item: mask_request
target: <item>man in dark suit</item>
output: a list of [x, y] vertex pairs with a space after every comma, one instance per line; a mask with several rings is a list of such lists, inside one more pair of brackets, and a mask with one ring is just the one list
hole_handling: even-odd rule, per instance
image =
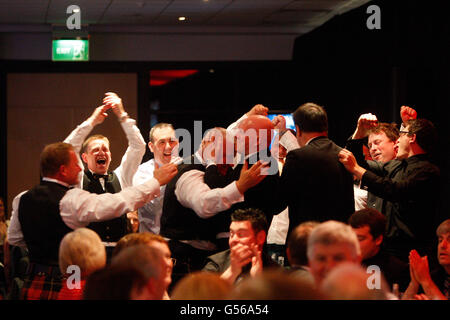
[[[323, 107], [312, 103], [306, 103], [299, 107], [293, 114], [296, 130], [296, 139], [300, 147], [288, 153], [281, 178], [280, 190], [281, 196], [287, 204], [289, 209], [289, 232], [298, 225], [303, 222], [311, 220], [322, 222], [328, 220], [336, 220], [345, 222], [354, 211], [353, 184], [353, 178], [338, 160], [338, 154], [341, 148], [328, 138], [328, 124], [327, 115]], [[277, 128], [281, 129], [280, 136], [282, 136], [280, 143], [284, 144], [284, 140], [294, 136], [275, 121]]]

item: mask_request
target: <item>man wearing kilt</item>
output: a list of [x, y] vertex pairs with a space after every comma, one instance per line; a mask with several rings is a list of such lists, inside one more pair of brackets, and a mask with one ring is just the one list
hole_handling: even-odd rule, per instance
[[64, 278], [58, 268], [58, 252], [60, 243], [65, 234], [77, 228], [86, 227], [89, 223], [107, 220], [119, 217], [125, 212], [133, 211], [159, 195], [161, 185], [165, 185], [177, 172], [176, 166], [170, 163], [155, 170], [154, 178], [138, 186], [126, 188], [118, 193], [95, 194], [78, 188], [69, 188], [79, 182], [79, 173], [82, 169], [79, 165], [79, 159], [72, 146], [66, 143], [58, 142], [46, 146], [41, 154], [40, 164], [42, 179], [40, 184], [27, 191], [21, 193], [13, 200], [13, 209], [10, 226], [8, 230], [8, 237], [12, 245], [26, 247], [29, 253], [30, 263], [21, 296], [22, 299], [56, 299]]

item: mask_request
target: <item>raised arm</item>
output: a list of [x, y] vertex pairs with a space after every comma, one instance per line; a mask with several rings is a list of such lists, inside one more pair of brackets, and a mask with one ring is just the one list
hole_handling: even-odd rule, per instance
[[115, 171], [119, 178], [122, 188], [132, 186], [132, 180], [142, 160], [142, 158], [145, 153], [145, 142], [139, 130], [136, 125], [136, 120], [130, 119], [124, 108], [121, 98], [116, 93], [110, 92], [106, 92], [103, 101], [103, 103], [111, 108], [118, 119], [126, 135], [128, 142], [128, 147], [122, 159], [119, 167]]
[[268, 108], [261, 104], [256, 104], [256, 105], [252, 107], [249, 111], [242, 116], [236, 121], [229, 126], [227, 127], [227, 131], [231, 132], [236, 129], [241, 121], [252, 115], [258, 115], [267, 116], [268, 114]]
[[64, 142], [72, 145], [74, 149], [75, 153], [79, 154], [81, 150], [83, 142], [92, 130], [96, 125], [101, 124], [108, 115], [106, 111], [112, 107], [108, 105], [101, 105], [95, 109], [91, 116], [82, 123], [75, 128], [64, 141]]

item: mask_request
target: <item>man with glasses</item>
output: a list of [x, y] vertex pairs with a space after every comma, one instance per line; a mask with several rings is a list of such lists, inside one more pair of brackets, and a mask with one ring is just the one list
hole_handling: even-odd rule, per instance
[[[399, 138], [399, 130], [395, 123], [380, 123], [375, 115], [369, 113], [363, 114], [359, 117], [356, 129], [351, 138], [347, 141], [346, 148], [354, 153], [359, 153], [367, 144], [367, 149], [370, 157], [365, 159], [385, 163], [391, 160], [395, 159], [397, 151], [395, 147], [397, 139]], [[360, 188], [360, 181], [355, 180], [354, 190], [355, 192], [355, 210], [360, 210], [366, 208], [372, 208], [381, 211], [381, 199], [373, 194], [367, 192], [367, 190]], [[417, 111], [407, 106], [402, 106], [400, 112], [403, 123], [408, 120], [417, 118]]]
[[433, 243], [433, 232], [436, 227], [436, 218], [438, 214], [438, 197], [440, 193], [440, 169], [430, 162], [430, 154], [437, 143], [437, 131], [433, 124], [425, 119], [411, 119], [406, 122], [400, 131], [400, 135], [395, 144], [396, 158], [386, 163], [382, 163], [374, 161], [365, 161], [360, 154], [356, 153], [357, 161], [350, 150], [343, 149], [339, 154], [339, 159], [346, 169], [361, 180], [361, 185], [367, 187], [368, 191], [381, 198], [380, 208], [376, 208], [387, 217], [386, 243], [386, 251], [407, 262], [409, 251], [415, 248], [423, 255], [432, 253]]

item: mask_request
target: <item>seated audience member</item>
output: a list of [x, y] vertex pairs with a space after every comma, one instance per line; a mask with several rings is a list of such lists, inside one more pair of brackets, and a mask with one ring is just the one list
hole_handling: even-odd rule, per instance
[[[61, 273], [64, 276], [61, 290], [58, 295], [58, 300], [81, 300], [86, 278], [92, 273], [97, 270], [104, 268], [106, 264], [106, 251], [104, 246], [101, 241], [100, 237], [92, 230], [85, 228], [79, 228], [65, 235], [60, 244], [59, 253], [59, 265]], [[81, 278], [78, 286], [70, 278], [74, 271], [68, 267], [75, 266], [79, 268]], [[71, 287], [69, 289], [68, 283]]]
[[374, 209], [369, 208], [356, 211], [349, 219], [349, 224], [353, 229], [357, 236], [360, 245], [362, 261], [362, 266], [367, 267], [374, 265], [378, 266], [381, 270], [391, 288], [396, 283], [401, 291], [405, 290], [408, 283], [408, 265], [396, 257], [385, 252], [383, 245], [384, 233], [386, 229], [386, 217]]
[[361, 261], [361, 256], [359, 243], [356, 235], [351, 227], [341, 222], [331, 220], [320, 224], [313, 229], [308, 239], [307, 250], [308, 261], [310, 269], [315, 281], [315, 284], [318, 288], [328, 273], [338, 265], [344, 262], [350, 262], [359, 265]]
[[174, 288], [171, 295], [171, 300], [224, 300], [229, 298], [232, 286], [229, 282], [221, 278], [219, 274], [202, 271], [198, 271], [187, 275], [178, 282]]
[[132, 266], [113, 266], [109, 265], [104, 269], [102, 269], [95, 272], [88, 277], [86, 282], [83, 294], [83, 300], [145, 300], [149, 299], [147, 286], [148, 284], [147, 278], [141, 270]]
[[135, 233], [139, 232], [139, 228], [140, 224], [138, 216], [138, 211], [136, 210], [127, 213], [127, 229], [129, 233]]
[[[158, 250], [163, 254], [165, 281], [167, 288], [171, 285], [172, 279], [172, 272], [174, 263], [171, 257], [171, 252], [167, 242], [162, 236], [148, 232], [143, 232], [141, 233], [135, 233], [129, 234], [121, 238], [118, 242], [113, 252], [113, 257], [117, 256], [121, 252], [126, 248], [138, 245], [147, 245]], [[169, 300], [169, 296], [167, 290], [164, 295], [164, 300]]]
[[149, 300], [163, 300], [167, 292], [166, 265], [162, 251], [160, 249], [154, 248], [148, 245], [141, 244], [133, 246], [124, 249], [113, 258], [111, 262], [111, 266], [124, 267], [131, 267], [140, 270], [144, 275], [147, 283], [140, 293], [141, 298]]
[[[431, 122], [425, 119], [414, 119], [407, 121], [396, 143], [397, 151], [396, 159], [383, 164], [375, 161], [366, 161], [357, 155], [358, 161], [350, 150], [343, 149], [339, 154], [339, 159], [349, 172], [361, 180], [361, 185], [367, 187], [368, 191], [382, 199], [379, 211], [386, 215], [388, 228], [385, 235], [385, 246], [387, 251], [406, 262], [408, 254], [412, 249], [416, 249], [422, 254], [430, 255], [433, 251], [433, 235], [438, 214], [438, 202], [435, 196], [440, 194], [440, 169], [431, 162], [431, 154], [436, 146], [437, 138], [437, 130]], [[426, 212], [426, 219], [422, 218]]]
[[271, 270], [272, 271], [265, 271], [255, 277], [243, 279], [242, 281], [233, 288], [230, 299], [235, 300], [321, 300], [322, 296], [310, 282], [291, 276], [287, 273], [284, 272]]
[[[378, 279], [369, 279], [372, 275], [363, 268], [353, 263], [343, 263], [334, 268], [325, 278], [321, 284], [320, 289], [327, 299], [334, 300], [382, 300], [395, 299], [393, 295], [389, 292], [389, 288], [387, 283], [382, 276]], [[373, 285], [374, 287], [370, 289], [369, 284]]]
[[409, 285], [402, 298], [403, 299], [421, 299], [421, 297], [417, 295], [420, 287], [422, 288], [426, 298], [436, 300], [448, 300], [450, 296], [450, 219], [447, 219], [439, 225], [436, 231], [438, 238], [438, 246], [437, 250], [438, 260], [440, 266], [437, 270], [430, 273], [427, 256], [422, 257], [414, 250], [412, 250], [409, 257], [410, 265], [410, 272], [411, 280]]
[[264, 214], [259, 209], [238, 209], [232, 213], [231, 218], [229, 243], [230, 249], [218, 253], [207, 258], [207, 262], [203, 271], [221, 272], [221, 277], [231, 283], [237, 282], [245, 275], [249, 274], [253, 277], [257, 275], [267, 268], [274, 267], [280, 267], [267, 254], [263, 248], [266, 240], [267, 225], [267, 221]]
[[320, 224], [319, 222], [309, 221], [300, 224], [292, 231], [288, 239], [286, 252], [289, 262], [291, 272], [292, 270], [292, 275], [297, 277], [302, 278], [314, 284], [314, 280], [310, 272], [310, 269], [308, 265], [307, 250], [307, 244], [308, 238], [314, 228]]

